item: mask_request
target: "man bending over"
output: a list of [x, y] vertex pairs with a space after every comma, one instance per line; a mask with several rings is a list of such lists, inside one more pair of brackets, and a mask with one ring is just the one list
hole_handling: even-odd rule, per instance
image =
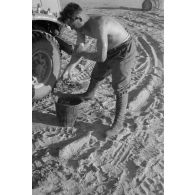
[[[108, 138], [114, 136], [122, 129], [128, 101], [128, 93], [127, 91], [129, 87], [131, 72], [132, 67], [136, 49], [134, 40], [121, 24], [112, 17], [104, 16], [91, 16], [87, 15], [84, 11], [78, 4], [74, 3], [69, 3], [63, 10], [60, 14], [59, 20], [64, 24], [68, 25], [77, 32], [77, 41], [74, 53], [72, 56], [71, 60], [67, 67], [65, 74], [70, 74], [71, 70], [79, 63], [82, 57], [86, 58], [97, 62], [92, 72], [90, 83], [88, 88], [86, 92], [79, 95], [82, 100], [89, 100], [93, 98], [96, 90], [100, 82], [101, 81], [110, 74], [112, 74], [112, 86], [114, 90], [116, 97], [116, 109], [115, 118], [111, 128], [105, 132]], [[85, 36], [88, 36], [97, 39], [97, 52], [90, 52], [85, 48], [89, 47], [85, 43]]]

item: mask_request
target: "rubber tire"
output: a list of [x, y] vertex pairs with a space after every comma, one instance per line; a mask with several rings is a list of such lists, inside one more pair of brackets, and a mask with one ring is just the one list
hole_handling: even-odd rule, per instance
[[43, 98], [49, 94], [53, 88], [60, 75], [61, 59], [60, 59], [61, 57], [60, 52], [57, 45], [56, 44], [51, 38], [51, 40], [45, 37], [38, 38], [40, 39], [33, 41], [32, 48], [32, 56], [35, 52], [39, 51], [43, 51], [49, 55], [51, 59], [52, 67], [51, 73], [50, 74], [45, 82], [40, 88], [36, 88], [32, 87], [32, 94], [33, 98], [32, 99], [33, 101], [42, 99]]
[[151, 11], [152, 9], [152, 2], [149, 0], [145, 0], [142, 4], [142, 10], [145, 11]]

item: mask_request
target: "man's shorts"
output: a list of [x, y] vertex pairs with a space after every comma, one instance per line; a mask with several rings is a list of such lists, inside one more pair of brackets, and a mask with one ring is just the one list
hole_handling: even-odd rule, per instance
[[126, 92], [129, 87], [130, 83], [131, 71], [135, 64], [135, 60], [136, 48], [135, 41], [133, 38], [129, 38], [129, 39], [120, 45], [115, 48], [112, 49], [107, 52], [107, 57], [106, 61], [96, 63], [96, 64], [92, 72], [92, 76], [91, 77], [96, 80], [100, 81], [102, 80], [110, 74], [112, 74], [112, 85], [115, 92], [121, 93]]

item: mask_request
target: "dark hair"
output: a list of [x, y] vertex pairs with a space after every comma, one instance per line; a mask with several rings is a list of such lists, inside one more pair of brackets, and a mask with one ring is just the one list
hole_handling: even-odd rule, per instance
[[82, 8], [80, 7], [81, 6], [75, 3], [70, 3], [68, 4], [67, 4], [65, 8], [60, 12], [60, 18], [59, 16], [58, 20], [64, 23], [66, 23], [68, 20], [73, 19], [74, 19], [76, 14], [78, 14], [81, 10], [82, 12]]

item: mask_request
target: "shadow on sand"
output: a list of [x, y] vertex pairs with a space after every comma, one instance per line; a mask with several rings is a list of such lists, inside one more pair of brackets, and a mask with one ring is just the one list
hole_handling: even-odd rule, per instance
[[49, 145], [38, 150], [32, 155], [32, 161], [34, 162], [35, 160], [39, 160], [48, 153], [54, 157], [59, 157], [59, 151], [65, 147], [66, 146], [77, 140], [78, 140], [83, 137], [89, 136], [90, 132], [88, 131], [78, 131], [77, 135], [74, 137], [67, 140], [63, 140], [56, 143], [49, 144]]
[[[76, 122], [75, 126], [78, 130], [76, 136], [67, 140], [66, 140], [51, 144], [43, 148], [36, 151], [33, 155], [33, 162], [36, 160], [38, 160], [48, 152], [49, 152], [51, 156], [58, 157], [59, 155], [59, 151], [65, 147], [66, 145], [70, 144], [75, 141], [80, 139], [81, 138], [89, 135], [90, 134], [95, 137], [99, 140], [105, 141], [105, 130], [109, 127], [105, 125], [103, 125], [99, 120], [93, 123], [94, 124], [79, 121], [77, 122]], [[32, 114], [32, 122], [37, 123], [41, 123], [45, 125], [57, 126], [59, 127], [60, 126], [55, 115], [50, 114], [46, 113], [41, 113], [37, 111], [33, 111]]]
[[87, 129], [93, 133], [90, 134], [98, 139], [96, 140], [100, 140], [105, 141], [106, 137], [106, 134], [105, 133], [108, 128], [108, 126], [102, 124], [101, 120], [98, 120], [92, 123], [87, 123], [79, 121], [75, 126], [79, 128], [78, 129], [82, 130], [86, 130]]
[[43, 113], [36, 111], [32, 111], [32, 122], [35, 123], [41, 123], [45, 125], [57, 126], [61, 126], [60, 125], [56, 117], [56, 115], [47, 113]]

